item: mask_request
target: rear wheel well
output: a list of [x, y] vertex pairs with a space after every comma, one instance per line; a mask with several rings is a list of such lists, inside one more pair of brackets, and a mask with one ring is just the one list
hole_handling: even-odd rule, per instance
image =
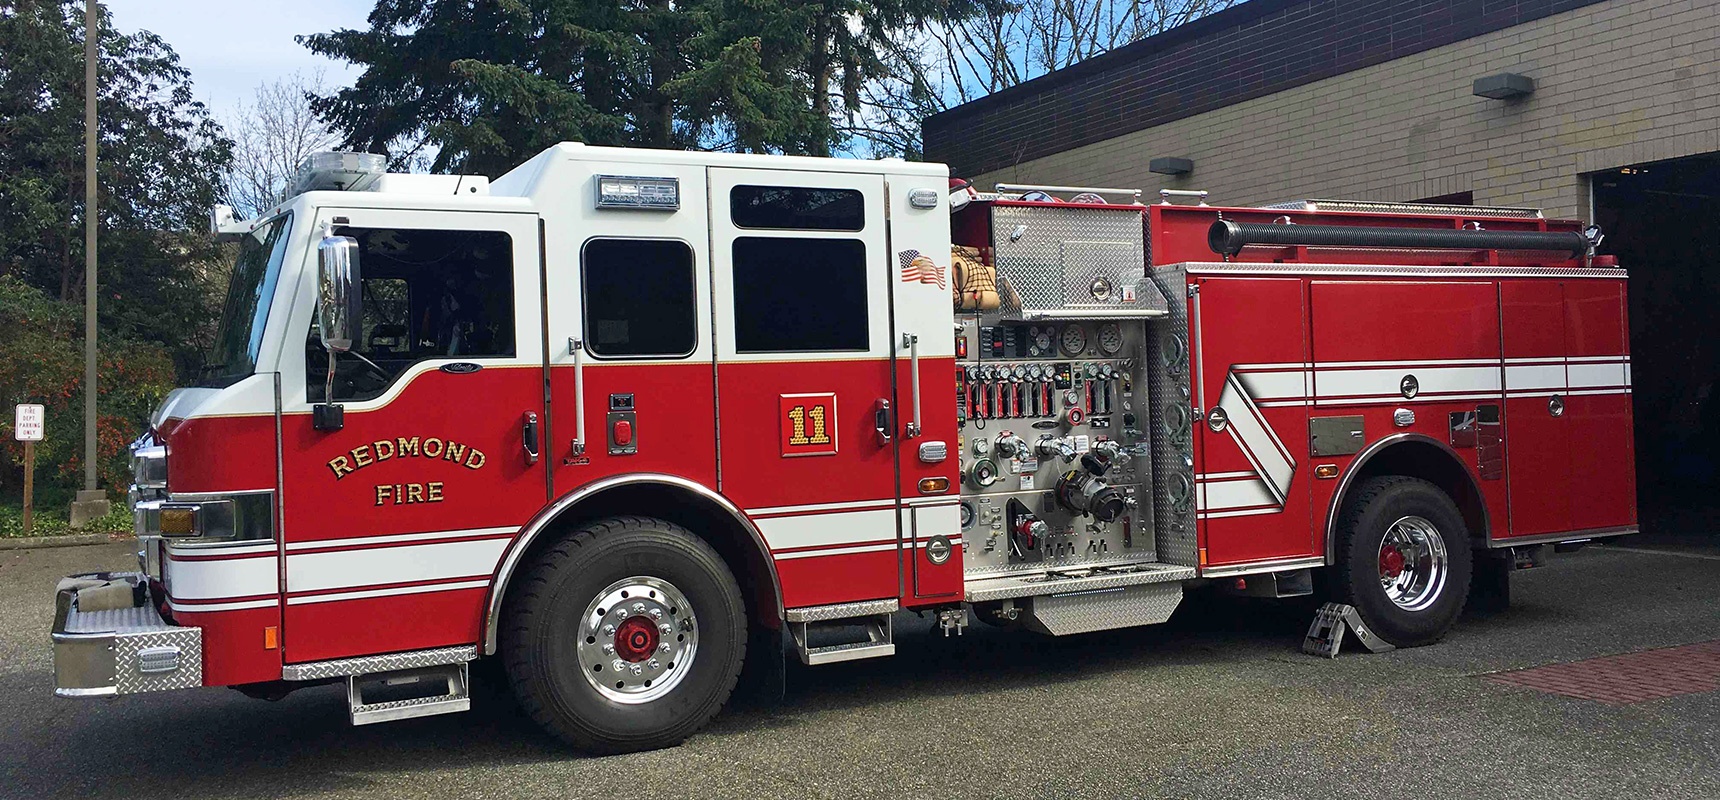
[[[1398, 475], [1422, 479], [1434, 484], [1455, 502], [1462, 515], [1473, 544], [1485, 544], [1489, 535], [1489, 518], [1485, 503], [1472, 474], [1449, 448], [1430, 438], [1416, 438], [1395, 443], [1367, 456], [1362, 465], [1349, 476], [1343, 489], [1343, 496], [1335, 498], [1330, 519], [1335, 523], [1358, 488], [1370, 478]], [[1333, 558], [1332, 537], [1336, 535], [1335, 525], [1327, 530], [1327, 559]]]
[[721, 556], [735, 576], [752, 611], [750, 616], [761, 625], [774, 629], [780, 626], [780, 603], [774, 570], [751, 532], [728, 508], [695, 492], [667, 483], [641, 481], [620, 484], [600, 490], [562, 511], [531, 540], [515, 563], [513, 575], [519, 575], [544, 550], [574, 530], [602, 518], [631, 515], [658, 518], [684, 527], [712, 546]]

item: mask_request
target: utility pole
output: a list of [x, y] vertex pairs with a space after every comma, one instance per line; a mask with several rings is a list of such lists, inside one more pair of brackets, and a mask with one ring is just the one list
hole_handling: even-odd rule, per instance
[[96, 109], [98, 85], [99, 41], [98, 5], [96, 0], [85, 0], [85, 177], [85, 373], [84, 490], [79, 492], [69, 514], [72, 527], [81, 527], [92, 519], [106, 516], [108, 510], [105, 492], [98, 489], [97, 418], [97, 226], [98, 218], [97, 151], [98, 134]]

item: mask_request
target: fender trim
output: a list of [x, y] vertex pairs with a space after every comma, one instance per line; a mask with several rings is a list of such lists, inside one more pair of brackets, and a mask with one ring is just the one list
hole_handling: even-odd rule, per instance
[[727, 511], [749, 534], [767, 569], [779, 620], [784, 616], [780, 582], [774, 562], [759, 530], [740, 508], [715, 491], [699, 483], [677, 476], [655, 473], [634, 473], [607, 477], [584, 485], [563, 496], [539, 512], [513, 541], [494, 575], [484, 624], [482, 650], [484, 655], [492, 655], [497, 651], [499, 620], [502, 603], [508, 584], [522, 557], [536, 538], [567, 510], [604, 491], [627, 485], [653, 484], [679, 489], [693, 493]]
[[1350, 463], [1338, 485], [1328, 509], [1325, 530], [1325, 549], [1322, 557], [1326, 566], [1334, 565], [1336, 527], [1339, 513], [1356, 476], [1371, 459], [1397, 444], [1414, 443], [1432, 445], [1446, 454], [1461, 468], [1482, 507], [1483, 531], [1470, 531], [1472, 537], [1479, 535], [1484, 542], [1490, 539], [1490, 532], [1487, 528], [1490, 519], [1486, 505], [1486, 497], [1482, 492], [1474, 473], [1454, 449], [1447, 443], [1426, 435], [1417, 433], [1399, 433], [1383, 437], [1364, 448]]

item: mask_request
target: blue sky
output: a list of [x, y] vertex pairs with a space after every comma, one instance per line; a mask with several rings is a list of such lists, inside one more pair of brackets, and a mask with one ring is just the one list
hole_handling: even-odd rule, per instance
[[210, 0], [103, 0], [119, 30], [129, 32], [145, 28], [161, 36], [179, 55], [191, 73], [196, 93], [218, 117], [225, 118], [239, 101], [249, 101], [257, 85], [300, 71], [312, 71], [322, 66], [325, 80], [332, 85], [348, 84], [357, 75], [342, 64], [314, 54], [293, 41], [293, 36], [345, 28], [364, 28], [371, 0], [241, 0], [237, 2], [214, 2]]

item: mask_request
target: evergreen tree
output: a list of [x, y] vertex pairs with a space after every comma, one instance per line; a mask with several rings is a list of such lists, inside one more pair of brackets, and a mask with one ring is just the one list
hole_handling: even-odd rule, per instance
[[589, 0], [378, 0], [366, 30], [343, 30], [301, 38], [312, 50], [365, 68], [353, 87], [317, 100], [316, 110], [347, 136], [347, 147], [386, 153], [399, 165], [433, 152], [428, 168], [497, 174], [559, 140], [644, 147], [827, 155], [845, 145], [846, 132], [837, 122], [858, 105], [861, 84], [879, 73], [878, 45], [902, 29], [996, 0], [626, 0], [620, 3]]

